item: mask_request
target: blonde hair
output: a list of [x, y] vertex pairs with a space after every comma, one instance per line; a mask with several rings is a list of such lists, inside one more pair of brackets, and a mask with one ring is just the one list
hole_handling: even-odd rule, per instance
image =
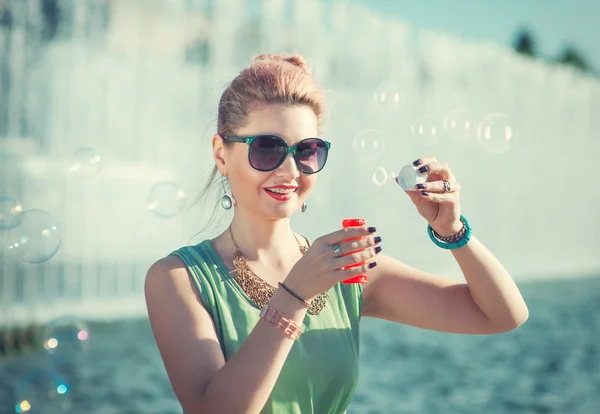
[[298, 54], [288, 56], [276, 54], [261, 54], [252, 59], [249, 66], [243, 70], [231, 83], [222, 94], [218, 109], [218, 122], [217, 129], [219, 134], [228, 135], [234, 134], [235, 130], [246, 125], [248, 113], [255, 105], [266, 104], [303, 105], [310, 107], [314, 112], [319, 122], [319, 129], [322, 129], [326, 108], [323, 94], [314, 81], [313, 75], [303, 57]]

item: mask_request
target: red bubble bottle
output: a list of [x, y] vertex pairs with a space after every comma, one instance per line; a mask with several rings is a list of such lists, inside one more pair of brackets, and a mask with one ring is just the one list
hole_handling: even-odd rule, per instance
[[[346, 279], [341, 282], [344, 284], [354, 284], [356, 283], [365, 284], [369, 281], [366, 273], [363, 273], [356, 276]], [[355, 227], [360, 227], [365, 225], [365, 219], [344, 219], [342, 222], [342, 228]], [[360, 266], [366, 262], [360, 262], [350, 266], [342, 267], [342, 269], [347, 269]], [[357, 237], [344, 240], [342, 241], [344, 242], [361, 239], [363, 237]], [[361, 250], [357, 250], [348, 253], [343, 256], [346, 256]]]

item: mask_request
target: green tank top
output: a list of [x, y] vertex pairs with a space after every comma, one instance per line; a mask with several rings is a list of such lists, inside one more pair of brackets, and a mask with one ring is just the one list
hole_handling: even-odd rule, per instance
[[[330, 290], [326, 307], [317, 315], [307, 314], [303, 322], [303, 333], [294, 343], [271, 394], [261, 413], [290, 414], [326, 413], [337, 414], [346, 412], [357, 386], [359, 374], [359, 323], [362, 311], [362, 286], [357, 284], [347, 284], [338, 283]], [[220, 344], [226, 361], [237, 351], [248, 336], [259, 319], [260, 308], [248, 297], [231, 275], [212, 247], [210, 240], [206, 240], [197, 245], [184, 247], [172, 253], [182, 260], [198, 290], [203, 304], [213, 319]]]

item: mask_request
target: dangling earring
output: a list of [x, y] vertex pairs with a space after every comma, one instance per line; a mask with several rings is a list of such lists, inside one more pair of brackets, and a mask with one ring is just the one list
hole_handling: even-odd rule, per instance
[[301, 208], [301, 212], [304, 213], [307, 209], [307, 203], [305, 202], [304, 201]]
[[223, 187], [224, 193], [224, 194], [221, 199], [221, 205], [223, 209], [227, 210], [231, 209], [232, 205], [233, 205], [232, 200], [232, 199], [227, 193], [224, 182], [226, 178], [224, 177], [226, 176], [222, 176], [221, 182]]

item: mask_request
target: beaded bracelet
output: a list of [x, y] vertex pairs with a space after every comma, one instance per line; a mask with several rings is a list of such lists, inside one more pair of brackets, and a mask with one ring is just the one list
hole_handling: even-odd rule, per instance
[[286, 317], [276, 309], [266, 304], [261, 310], [259, 314], [260, 318], [264, 319], [274, 325], [278, 328], [283, 330], [286, 335], [291, 339], [294, 340], [298, 339], [302, 333], [302, 329], [292, 320]]
[[431, 225], [428, 225], [427, 230], [431, 240], [439, 247], [449, 250], [457, 249], [467, 244], [470, 240], [472, 234], [470, 225], [467, 219], [461, 214], [460, 219], [463, 224], [463, 226], [459, 232], [454, 235], [446, 237], [443, 237], [439, 235], [432, 229]]
[[305, 307], [309, 308], [311, 305], [311, 304], [303, 299], [293, 291], [286, 286], [281, 282], [278, 282], [278, 285], [286, 291], [291, 295], [301, 302], [302, 302]]

